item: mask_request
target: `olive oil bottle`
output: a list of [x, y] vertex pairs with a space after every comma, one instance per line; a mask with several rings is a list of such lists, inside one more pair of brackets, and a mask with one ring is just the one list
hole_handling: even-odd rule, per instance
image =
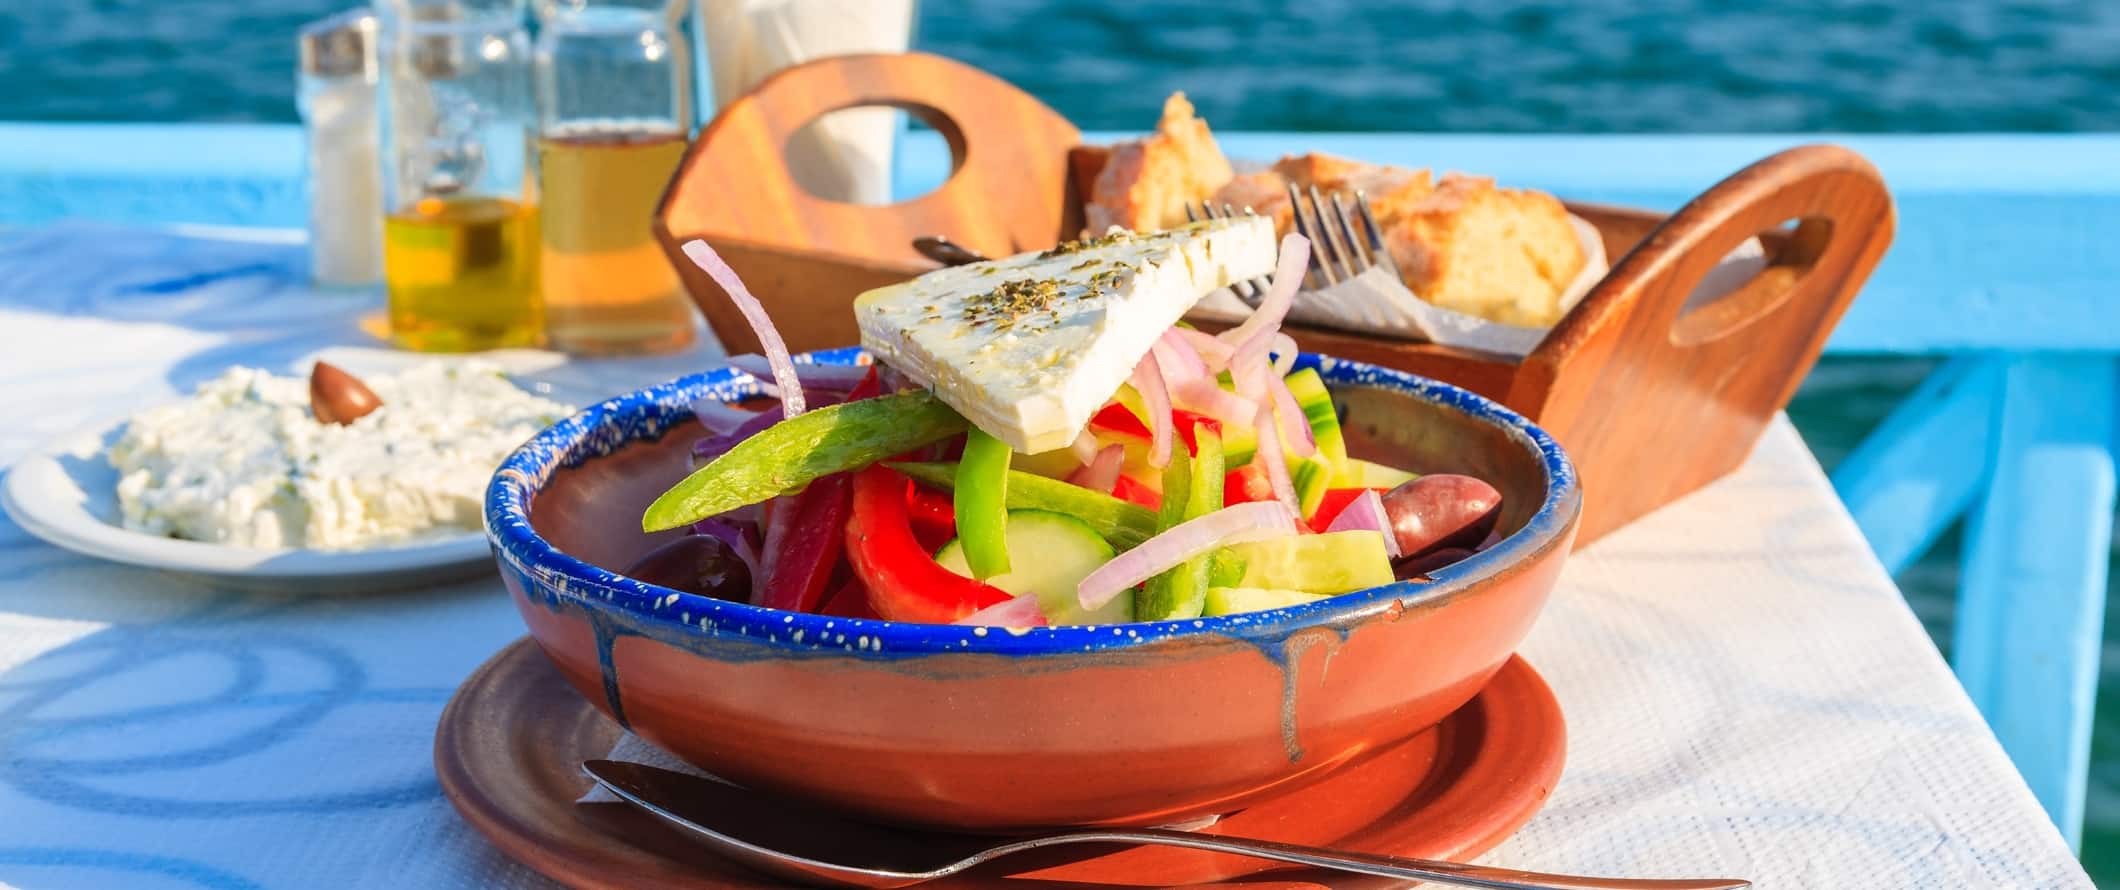
[[455, 352], [537, 345], [542, 333], [537, 284], [537, 221], [531, 152], [535, 125], [529, 37], [520, 16], [520, 0], [387, 0], [390, 41], [385, 86], [388, 103], [385, 177], [384, 272], [392, 340], [418, 351]]
[[491, 197], [443, 198], [426, 196], [404, 210], [385, 217], [385, 264], [392, 336], [401, 346], [422, 352], [457, 352], [536, 345], [540, 331], [537, 278], [537, 222], [533, 210], [514, 200]]

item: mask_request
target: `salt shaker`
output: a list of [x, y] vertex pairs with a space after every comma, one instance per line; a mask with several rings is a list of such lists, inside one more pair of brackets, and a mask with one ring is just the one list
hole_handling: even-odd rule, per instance
[[366, 10], [352, 10], [305, 25], [298, 33], [298, 106], [305, 127], [312, 279], [325, 286], [361, 286], [382, 281], [382, 198], [377, 111], [378, 57], [378, 20]]

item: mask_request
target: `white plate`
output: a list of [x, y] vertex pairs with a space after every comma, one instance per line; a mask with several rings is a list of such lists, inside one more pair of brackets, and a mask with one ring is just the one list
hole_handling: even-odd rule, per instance
[[472, 532], [422, 543], [362, 550], [258, 550], [156, 536], [122, 528], [115, 489], [118, 476], [104, 456], [126, 421], [106, 421], [60, 437], [33, 450], [11, 466], [0, 489], [0, 506], [24, 530], [50, 543], [92, 557], [200, 577], [228, 586], [291, 593], [333, 594], [401, 589], [469, 578], [494, 572], [494, 564], [483, 532]]

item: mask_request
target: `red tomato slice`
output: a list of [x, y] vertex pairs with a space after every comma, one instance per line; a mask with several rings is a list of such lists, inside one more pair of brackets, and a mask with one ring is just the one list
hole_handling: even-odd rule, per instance
[[978, 610], [1010, 599], [1008, 594], [994, 587], [956, 574], [938, 564], [913, 536], [907, 505], [910, 479], [882, 465], [873, 465], [854, 474], [852, 514], [845, 527], [845, 553], [855, 575], [868, 591], [868, 606], [888, 620], [927, 623], [951, 623]]
[[1254, 462], [1228, 472], [1224, 481], [1224, 506], [1253, 502], [1271, 500], [1276, 497], [1264, 467]]
[[1313, 531], [1322, 533], [1352, 501], [1366, 491], [1375, 490], [1380, 494], [1387, 493], [1389, 489], [1344, 488], [1327, 490], [1322, 496], [1318, 507], [1309, 522]]
[[914, 536], [923, 548], [932, 553], [956, 536], [953, 499], [951, 494], [928, 489], [914, 485], [908, 496], [908, 514]]
[[[1146, 441], [1152, 439], [1152, 432], [1142, 420], [1122, 404], [1112, 402], [1101, 409], [1090, 421], [1089, 428], [1109, 435]], [[1176, 433], [1190, 453], [1197, 454], [1196, 424], [1205, 424], [1219, 434], [1221, 430], [1220, 422], [1207, 416], [1175, 408], [1172, 415]]]
[[1152, 510], [1160, 509], [1162, 495], [1130, 477], [1122, 475], [1117, 481], [1112, 494], [1116, 497], [1148, 508]]

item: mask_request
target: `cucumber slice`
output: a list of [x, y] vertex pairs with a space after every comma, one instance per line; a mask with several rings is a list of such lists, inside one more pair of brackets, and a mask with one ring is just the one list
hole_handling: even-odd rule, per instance
[[1247, 424], [1224, 424], [1221, 437], [1224, 463], [1229, 468], [1240, 467], [1251, 462], [1257, 448], [1257, 436], [1255, 427]]
[[1211, 588], [1206, 592], [1204, 616], [1217, 616], [1276, 609], [1326, 599], [1326, 595], [1287, 590], [1244, 587], [1218, 587]]
[[[1241, 561], [1242, 573], [1236, 583], [1227, 586], [1300, 591], [1315, 594], [1338, 594], [1392, 583], [1395, 579], [1383, 536], [1376, 531], [1352, 530], [1322, 534], [1293, 536], [1227, 546], [1230, 561]], [[1221, 574], [1211, 573], [1211, 580], [1219, 585], [1227, 580], [1227, 568]]]
[[[1204, 554], [1192, 558], [1150, 579], [1136, 600], [1136, 620], [1147, 621], [1193, 618], [1202, 615], [1204, 594], [1211, 577], [1211, 558]], [[1187, 478], [1180, 485], [1185, 488], [1186, 503], [1180, 519], [1188, 521], [1221, 509], [1223, 504], [1224, 465], [1221, 441], [1215, 433], [1203, 426], [1197, 431], [1198, 453], [1187, 466], [1182, 449], [1174, 451], [1170, 469], [1173, 474], [1184, 473]], [[1166, 508], [1172, 497], [1166, 493]], [[1166, 483], [1167, 490], [1174, 486]]]
[[1331, 486], [1335, 473], [1334, 466], [1326, 460], [1322, 448], [1316, 457], [1297, 460], [1291, 467], [1291, 480], [1297, 496], [1301, 515], [1307, 520], [1315, 516], [1325, 493]]
[[[1005, 537], [1012, 570], [984, 581], [1013, 595], [1035, 594], [1050, 624], [1114, 624], [1133, 620], [1133, 594], [1129, 590], [1095, 611], [1082, 609], [1077, 594], [1078, 585], [1089, 573], [1113, 558], [1115, 550], [1090, 525], [1071, 516], [1042, 510], [1011, 510], [1008, 514]], [[937, 552], [935, 560], [954, 573], [971, 578], [961, 539], [952, 539]]]
[[1315, 369], [1306, 368], [1286, 376], [1286, 382], [1298, 405], [1303, 409], [1319, 451], [1336, 467], [1345, 463], [1347, 455], [1344, 438], [1330, 393]]
[[1390, 489], [1417, 478], [1418, 474], [1356, 458], [1349, 458], [1342, 466], [1343, 472], [1335, 481], [1335, 487]]
[[1215, 550], [1210, 560], [1209, 587], [1234, 587], [1240, 585], [1246, 570], [1246, 562], [1243, 557], [1228, 548]]

